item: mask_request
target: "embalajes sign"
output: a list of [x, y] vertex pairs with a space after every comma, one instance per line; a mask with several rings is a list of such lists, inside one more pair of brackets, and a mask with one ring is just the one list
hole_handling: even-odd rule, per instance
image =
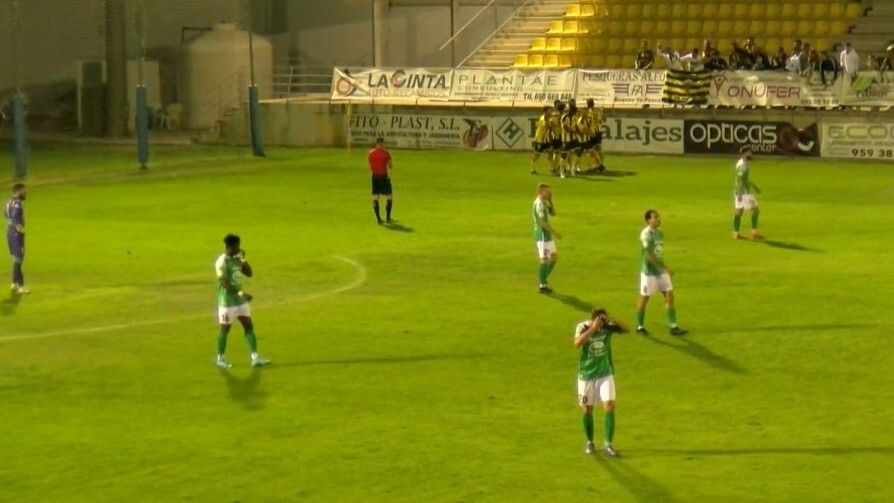
[[750, 146], [755, 154], [814, 156], [819, 156], [819, 145], [817, 125], [812, 123], [809, 127], [799, 128], [784, 122], [765, 122], [710, 120], [684, 120], [684, 153], [720, 153], [729, 154], [738, 153], [742, 146]]

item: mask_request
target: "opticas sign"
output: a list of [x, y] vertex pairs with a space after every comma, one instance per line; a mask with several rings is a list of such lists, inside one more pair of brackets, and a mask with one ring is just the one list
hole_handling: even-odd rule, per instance
[[828, 138], [832, 140], [890, 140], [894, 139], [894, 124], [854, 124], [840, 125], [826, 124]]
[[687, 121], [685, 123], [684, 149], [686, 153], [737, 153], [742, 146], [750, 146], [755, 153], [782, 155], [798, 155], [815, 156], [819, 154], [817, 128], [815, 124], [805, 128], [796, 128], [789, 123], [777, 122], [717, 121]]

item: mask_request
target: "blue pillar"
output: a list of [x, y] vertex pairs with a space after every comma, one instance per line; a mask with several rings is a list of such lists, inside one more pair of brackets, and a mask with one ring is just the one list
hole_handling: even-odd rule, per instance
[[147, 169], [147, 165], [150, 153], [149, 146], [149, 137], [147, 99], [147, 91], [145, 85], [138, 85], [136, 88], [136, 112], [135, 121], [137, 137], [137, 156], [141, 169]]

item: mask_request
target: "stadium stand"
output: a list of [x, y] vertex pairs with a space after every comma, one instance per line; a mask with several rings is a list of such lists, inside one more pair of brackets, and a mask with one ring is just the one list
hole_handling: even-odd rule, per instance
[[[519, 68], [537, 68], [540, 58], [530, 58], [535, 55], [543, 56], [543, 63], [559, 60], [558, 56], [575, 67], [591, 67], [598, 63], [607, 66], [616, 62], [622, 67], [631, 67], [641, 41], [646, 40], [653, 49], [660, 43], [682, 53], [701, 46], [705, 39], [711, 40], [724, 54], [732, 48], [732, 42], [751, 36], [757, 37], [757, 46], [771, 53], [779, 46], [790, 48], [796, 39], [810, 40], [818, 50], [830, 49], [844, 37], [865, 12], [860, 3], [837, 0], [763, 0], [737, 3], [729, 1], [693, 0], [613, 0], [570, 2], [566, 0], [542, 0], [531, 7], [532, 14], [497, 38], [514, 35], [517, 43], [519, 35], [530, 34], [528, 48], [523, 55], [510, 54], [501, 59], [499, 49], [485, 47], [467, 66], [513, 66]], [[884, 24], [888, 17], [882, 17], [878, 22], [867, 26], [869, 30]], [[883, 47], [883, 41], [876, 41], [873, 48]], [[664, 68], [659, 57], [656, 68]], [[538, 22], [544, 25], [537, 31]]]

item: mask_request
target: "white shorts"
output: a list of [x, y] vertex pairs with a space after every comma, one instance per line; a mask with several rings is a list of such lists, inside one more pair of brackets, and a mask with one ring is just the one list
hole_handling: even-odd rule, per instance
[[554, 240], [548, 241], [537, 241], [536, 246], [539, 259], [550, 259], [556, 251], [556, 246]]
[[238, 306], [229, 306], [231, 307], [221, 306], [218, 307], [218, 317], [220, 325], [230, 325], [239, 317], [251, 317], [250, 303], [246, 302]]
[[640, 290], [640, 294], [648, 297], [659, 291], [663, 293], [669, 291], [673, 290], [673, 287], [670, 276], [666, 271], [659, 276], [647, 275], [641, 272]]
[[744, 194], [741, 196], [741, 200], [734, 195], [734, 208], [737, 210], [742, 209], [750, 211], [757, 207], [758, 205], [757, 199], [751, 194]]
[[610, 375], [605, 377], [593, 380], [584, 380], [578, 379], [578, 397], [579, 405], [583, 406], [588, 405], [592, 406], [599, 402], [615, 401], [615, 386], [613, 376]]

